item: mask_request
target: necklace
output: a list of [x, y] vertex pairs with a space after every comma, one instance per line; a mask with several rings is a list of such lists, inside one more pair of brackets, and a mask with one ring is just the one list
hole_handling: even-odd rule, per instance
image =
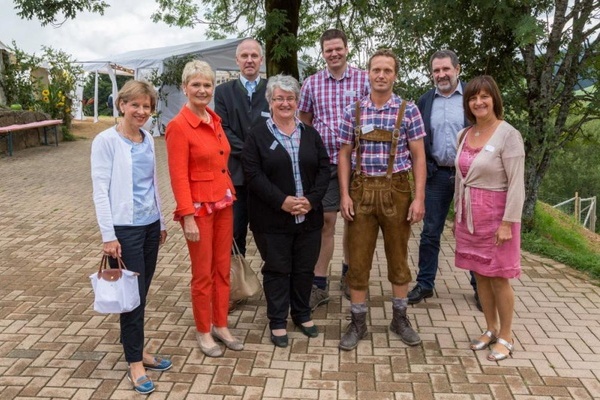
[[137, 134], [131, 135], [127, 134], [124, 130], [122, 125], [120, 121], [116, 126], [115, 128], [120, 135], [127, 139], [135, 144], [139, 144], [143, 141], [143, 137], [142, 137], [140, 132], [138, 130]]
[[491, 126], [484, 129], [479, 129], [479, 127], [476, 128], [478, 128], [476, 132], [474, 134], [475, 137], [477, 137], [481, 136], [482, 132], [484, 134], [486, 134], [493, 131], [498, 123], [500, 122], [500, 120], [496, 120]]

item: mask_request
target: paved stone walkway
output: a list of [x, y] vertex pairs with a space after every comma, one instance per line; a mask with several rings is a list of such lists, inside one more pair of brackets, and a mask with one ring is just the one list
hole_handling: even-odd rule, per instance
[[[169, 238], [159, 255], [159, 265], [147, 306], [147, 346], [151, 351], [173, 357], [174, 369], [164, 373], [148, 372], [158, 385], [152, 399], [454, 399], [600, 399], [600, 288], [580, 275], [552, 261], [527, 254], [523, 255], [523, 275], [513, 284], [517, 295], [514, 328], [516, 350], [513, 358], [499, 363], [486, 361], [486, 353], [468, 351], [468, 341], [484, 329], [483, 315], [476, 310], [466, 274], [452, 267], [453, 238], [447, 231], [445, 235], [435, 296], [408, 310], [424, 344], [410, 349], [387, 330], [391, 312], [384, 253], [378, 246], [370, 289], [369, 336], [352, 352], [340, 352], [337, 347], [341, 331], [346, 327], [349, 304], [340, 294], [341, 251], [336, 251], [332, 265], [332, 301], [313, 314], [323, 334], [309, 340], [290, 324], [291, 347], [276, 350], [269, 340], [264, 298], [255, 298], [229, 316], [232, 329], [247, 345], [243, 352], [227, 351], [223, 359], [204, 358], [195, 341], [188, 283], [190, 278], [187, 250], [179, 228], [169, 220]], [[120, 346], [117, 316], [96, 314], [92, 309], [92, 293], [88, 277], [97, 266], [102, 248], [92, 205], [89, 166], [90, 139], [53, 147], [41, 147], [18, 151], [10, 158], [0, 154], [0, 399], [29, 398], [63, 399], [120, 399], [137, 398], [125, 376], [126, 367]], [[157, 140], [162, 198], [167, 216], [173, 209], [163, 139]], [[410, 244], [410, 264], [416, 265], [419, 228], [415, 227]], [[257, 272], [261, 262], [252, 243], [248, 258]]]

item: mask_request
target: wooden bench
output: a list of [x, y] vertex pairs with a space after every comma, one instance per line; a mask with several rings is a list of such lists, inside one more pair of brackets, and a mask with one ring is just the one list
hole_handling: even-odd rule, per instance
[[13, 150], [13, 133], [20, 131], [22, 131], [44, 127], [44, 145], [48, 145], [48, 133], [50, 129], [54, 132], [55, 146], [58, 146], [58, 131], [57, 127], [63, 123], [63, 120], [45, 120], [24, 124], [16, 124], [0, 127], [0, 137], [3, 137], [7, 142], [7, 148], [9, 156], [12, 156]]

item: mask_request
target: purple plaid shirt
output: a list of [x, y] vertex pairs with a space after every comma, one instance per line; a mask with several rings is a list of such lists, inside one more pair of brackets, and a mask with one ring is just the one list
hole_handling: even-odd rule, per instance
[[[393, 173], [411, 170], [412, 165], [408, 145], [408, 141], [418, 140], [426, 136], [421, 115], [417, 107], [412, 102], [408, 102], [401, 127]], [[368, 96], [361, 100], [361, 126], [363, 130], [367, 127], [392, 131], [402, 102], [400, 97], [394, 94], [381, 109], [377, 109]], [[391, 142], [365, 141], [360, 142], [361, 154], [361, 171], [368, 176], [382, 176], [386, 174]], [[354, 144], [355, 138], [354, 130], [355, 124], [355, 105], [350, 105], [345, 110], [340, 127], [339, 142], [343, 144]], [[355, 151], [352, 155], [352, 169], [354, 170], [356, 163]]]
[[331, 164], [337, 164], [339, 150], [338, 131], [345, 107], [354, 103], [369, 93], [368, 73], [355, 67], [348, 66], [341, 80], [334, 79], [327, 68], [307, 78], [303, 83], [301, 93], [301, 99], [298, 107], [299, 111], [313, 114], [313, 126], [320, 134], [329, 155]]

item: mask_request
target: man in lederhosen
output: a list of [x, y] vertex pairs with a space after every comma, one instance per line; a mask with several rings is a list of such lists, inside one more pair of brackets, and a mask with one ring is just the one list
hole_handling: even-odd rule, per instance
[[[408, 241], [410, 234], [410, 225], [422, 220], [425, 213], [424, 205], [426, 172], [423, 122], [418, 109], [413, 103], [408, 103], [392, 92], [399, 68], [398, 58], [390, 50], [380, 49], [370, 57], [368, 70], [371, 93], [357, 103], [347, 107], [341, 124], [339, 138], [341, 145], [338, 166], [342, 216], [348, 221], [349, 257], [349, 268], [347, 279], [351, 297], [351, 321], [338, 346], [343, 350], [353, 350], [367, 335], [367, 308], [366, 299], [371, 267], [378, 234], [381, 227], [384, 240], [388, 271], [388, 279], [392, 285], [393, 318], [389, 328], [405, 343], [412, 346], [422, 343], [419, 335], [412, 327], [407, 315], [408, 300], [407, 296], [411, 273], [408, 266]], [[414, 180], [414, 198], [408, 176], [412, 169]]]

